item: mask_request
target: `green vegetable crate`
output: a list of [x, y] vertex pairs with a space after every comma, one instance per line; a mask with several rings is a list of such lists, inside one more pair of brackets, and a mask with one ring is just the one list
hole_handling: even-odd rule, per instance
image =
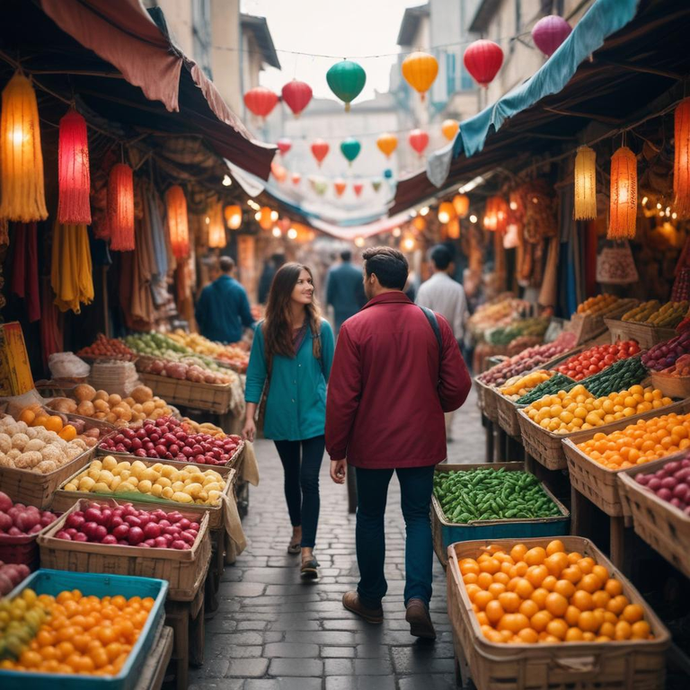
[[[432, 497], [432, 507], [431, 514], [434, 549], [439, 560], [445, 569], [447, 562], [447, 548], [452, 543], [481, 539], [492, 539], [519, 538], [568, 535], [569, 529], [570, 513], [543, 484], [537, 483], [543, 490], [545, 494], [556, 506], [559, 514], [552, 517], [532, 518], [523, 518], [515, 517], [499, 519], [471, 520], [465, 523], [449, 522], [435, 493]], [[507, 462], [505, 463], [471, 464], [439, 464], [436, 468], [436, 473], [467, 472], [478, 470], [503, 470], [503, 472], [525, 472], [524, 462]]]

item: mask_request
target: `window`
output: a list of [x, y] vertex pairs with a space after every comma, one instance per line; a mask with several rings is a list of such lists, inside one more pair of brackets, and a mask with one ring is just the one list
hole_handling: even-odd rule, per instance
[[473, 90], [476, 88], [475, 83], [465, 66], [462, 62], [460, 73], [460, 90], [463, 91]]
[[446, 85], [447, 97], [456, 92], [456, 55], [453, 53], [446, 53]]
[[208, 77], [212, 79], [210, 55], [212, 39], [211, 36], [211, 23], [210, 0], [192, 0], [192, 22], [194, 59], [199, 65]]

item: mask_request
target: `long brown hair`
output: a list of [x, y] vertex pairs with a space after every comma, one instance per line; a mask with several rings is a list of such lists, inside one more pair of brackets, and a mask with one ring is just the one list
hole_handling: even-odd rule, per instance
[[[291, 296], [302, 270], [306, 270], [313, 281], [313, 275], [311, 270], [308, 266], [296, 263], [285, 263], [276, 273], [269, 292], [263, 330], [265, 342], [265, 352], [267, 359], [277, 354], [293, 358], [296, 354], [294, 347], [291, 319]], [[320, 360], [321, 352], [320, 334], [321, 328], [321, 317], [320, 310], [314, 296], [310, 304], [305, 305], [307, 321], [313, 335], [313, 356]]]

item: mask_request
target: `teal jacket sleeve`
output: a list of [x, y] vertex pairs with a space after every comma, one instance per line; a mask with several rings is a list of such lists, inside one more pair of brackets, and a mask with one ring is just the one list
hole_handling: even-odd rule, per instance
[[327, 383], [329, 380], [334, 353], [334, 337], [332, 329], [328, 321], [322, 320], [321, 333], [322, 360], [323, 374]]
[[250, 358], [246, 376], [245, 401], [249, 403], [259, 403], [262, 395], [267, 375], [263, 334], [260, 323], [255, 330]]

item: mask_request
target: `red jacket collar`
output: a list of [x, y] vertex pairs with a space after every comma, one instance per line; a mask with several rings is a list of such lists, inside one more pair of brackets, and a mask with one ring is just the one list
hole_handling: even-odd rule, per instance
[[412, 304], [411, 300], [406, 296], [404, 292], [395, 290], [397, 291], [385, 292], [380, 294], [370, 300], [363, 308], [364, 309], [374, 306], [381, 303], [401, 303]]

